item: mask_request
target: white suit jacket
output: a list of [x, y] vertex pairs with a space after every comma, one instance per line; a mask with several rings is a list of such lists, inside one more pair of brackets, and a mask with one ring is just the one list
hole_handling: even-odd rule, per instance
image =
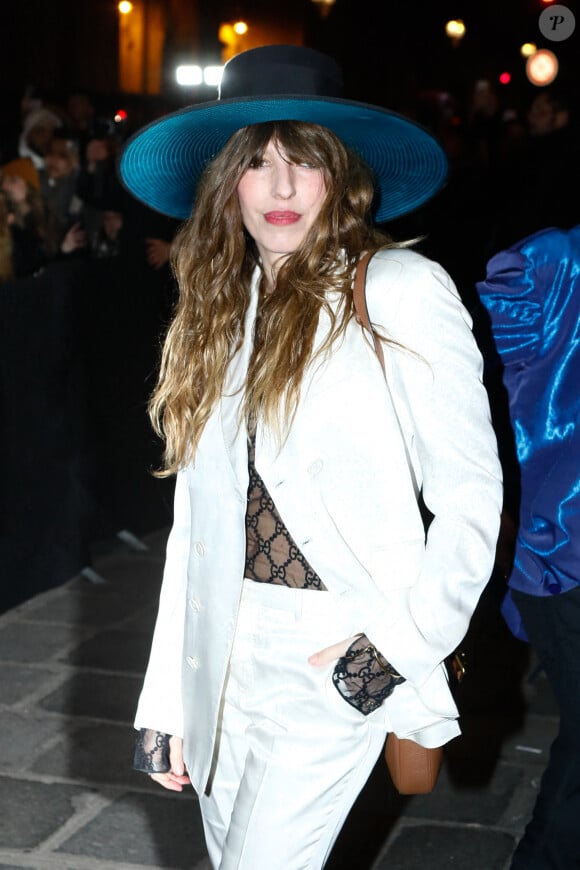
[[[393, 342], [385, 347], [389, 391], [377, 358], [362, 328], [352, 319], [340, 344], [328, 358], [311, 366], [304, 380], [299, 407], [289, 435], [281, 449], [258, 427], [255, 465], [292, 536], [331, 594], [338, 597], [358, 626], [406, 679], [382, 706], [386, 729], [428, 745], [440, 745], [459, 733], [457, 709], [450, 693], [442, 660], [462, 640], [474, 608], [492, 570], [502, 500], [501, 475], [485, 389], [481, 382], [482, 362], [471, 331], [471, 320], [445, 270], [410, 249], [380, 251], [370, 262], [367, 279], [367, 301], [371, 319]], [[170, 535], [153, 646], [134, 725], [183, 736], [185, 760], [194, 788], [203, 791], [209, 773], [223, 688], [235, 628], [245, 564], [245, 516], [248, 480], [246, 429], [238, 421], [240, 390], [246, 376], [257, 297], [256, 275], [247, 318], [245, 342], [231, 364], [223, 400], [206, 425], [194, 464], [179, 472], [176, 482], [174, 524]], [[433, 517], [426, 539], [416, 497], [420, 489]], [[321, 313], [317, 342], [328, 330], [328, 316]]]

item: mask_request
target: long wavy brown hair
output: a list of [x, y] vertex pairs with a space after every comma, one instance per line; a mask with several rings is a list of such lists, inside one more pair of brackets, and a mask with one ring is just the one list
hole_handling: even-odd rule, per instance
[[[260, 160], [269, 142], [273, 140], [290, 162], [306, 162], [322, 170], [327, 194], [317, 220], [299, 247], [283, 263], [277, 273], [275, 288], [266, 294], [262, 278], [253, 350], [241, 403], [240, 419], [260, 419], [283, 441], [295, 414], [305, 370], [315, 359], [328, 353], [343, 333], [353, 314], [352, 283], [354, 271], [361, 252], [394, 245], [393, 241], [374, 227], [370, 218], [374, 195], [372, 172], [327, 128], [302, 122], [288, 121], [247, 126], [234, 134], [203, 174], [192, 216], [179, 231], [173, 244], [172, 265], [180, 290], [175, 315], [165, 338], [158, 383], [150, 402], [150, 416], [156, 432], [165, 440], [164, 468], [158, 476], [173, 474], [193, 459], [206, 422], [222, 396], [228, 365], [244, 340], [244, 322], [249, 303], [251, 278], [259, 262], [255, 245], [243, 227], [236, 188], [245, 171]], [[314, 340], [321, 310], [327, 313], [331, 325], [324, 341], [313, 356]], [[338, 293], [339, 304], [330, 306], [329, 292]]]
[[26, 181], [26, 196], [25, 201], [21, 203], [13, 201], [7, 193], [7, 202], [14, 224], [28, 232], [36, 235], [44, 251], [50, 256], [57, 254], [59, 249], [59, 233], [56, 219], [43, 197], [41, 192]]
[[12, 235], [9, 222], [9, 212], [4, 194], [0, 191], [0, 282], [6, 281], [10, 279], [14, 276], [13, 261], [12, 257], [13, 253]]

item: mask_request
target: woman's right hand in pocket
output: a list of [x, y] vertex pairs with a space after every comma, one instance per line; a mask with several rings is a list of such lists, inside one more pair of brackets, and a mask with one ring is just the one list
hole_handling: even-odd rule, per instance
[[190, 784], [190, 779], [186, 772], [183, 757], [183, 741], [181, 737], [172, 736], [169, 741], [169, 759], [171, 767], [170, 771], [166, 773], [158, 773], [150, 774], [150, 778], [168, 790], [178, 791], [182, 791], [184, 785]]

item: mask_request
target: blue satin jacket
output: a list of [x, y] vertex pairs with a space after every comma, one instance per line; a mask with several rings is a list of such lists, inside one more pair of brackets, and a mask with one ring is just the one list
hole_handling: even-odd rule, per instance
[[[568, 231], [551, 228], [536, 233], [493, 257], [488, 263], [486, 280], [477, 284], [479, 295], [490, 317], [495, 345], [503, 365], [503, 381], [507, 391], [521, 480], [520, 517], [513, 570], [508, 583], [510, 588], [540, 596], [549, 596], [570, 590], [580, 584], [580, 225]], [[503, 607], [503, 613], [513, 633], [526, 639], [519, 616], [508, 592]]]

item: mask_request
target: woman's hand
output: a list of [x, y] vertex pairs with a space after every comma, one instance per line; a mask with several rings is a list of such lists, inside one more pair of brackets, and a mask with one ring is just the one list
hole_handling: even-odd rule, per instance
[[335, 661], [344, 656], [349, 647], [356, 639], [358, 635], [354, 636], [325, 648], [312, 655], [308, 658], [308, 663], [313, 666], [320, 667]]
[[150, 774], [150, 778], [158, 783], [166, 789], [182, 792], [184, 785], [190, 784], [190, 779], [186, 773], [183, 758], [183, 741], [181, 737], [172, 736], [169, 741], [169, 759], [171, 766], [171, 770], [167, 773], [160, 773]]
[[64, 254], [69, 254], [75, 251], [86, 247], [87, 243], [87, 238], [85, 230], [82, 227], [80, 223], [76, 223], [68, 230], [63, 239], [61, 245], [61, 252]]
[[379, 652], [363, 632], [332, 645], [310, 656], [307, 661], [313, 666], [321, 666], [331, 663], [335, 665], [332, 674], [332, 681], [339, 694], [353, 707], [366, 716], [378, 709], [385, 699], [391, 695], [396, 686], [406, 681]]
[[146, 238], [146, 259], [148, 264], [153, 268], [157, 270], [161, 269], [170, 259], [171, 247], [171, 243], [161, 239], [151, 238]]

